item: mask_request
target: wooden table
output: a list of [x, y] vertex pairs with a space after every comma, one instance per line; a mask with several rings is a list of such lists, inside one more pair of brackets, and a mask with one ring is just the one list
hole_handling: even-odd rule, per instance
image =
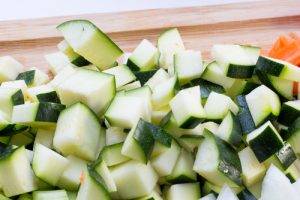
[[244, 43], [258, 45], [266, 49], [269, 48], [278, 35], [285, 33], [294, 32], [300, 33], [300, 0], [273, 0], [271, 1], [263, 1], [231, 4], [212, 6], [164, 9], [159, 9], [102, 14], [91, 14], [75, 16], [45, 18], [28, 20], [8, 21], [0, 22], [0, 56], [5, 55], [11, 55], [27, 66], [35, 66], [40, 68], [47, 69], [47, 64], [42, 55], [57, 51], [56, 45], [62, 38], [60, 34], [55, 28], [59, 23], [72, 19], [88, 19], [92, 21], [111, 37], [125, 51], [132, 51], [140, 41], [145, 38], [155, 42], [160, 32], [169, 27], [178, 27], [180, 31], [187, 48], [201, 50], [207, 59], [212, 45], [218, 43]]

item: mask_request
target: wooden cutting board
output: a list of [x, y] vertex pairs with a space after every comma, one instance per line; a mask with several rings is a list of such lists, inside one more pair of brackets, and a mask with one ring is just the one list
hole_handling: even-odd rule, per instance
[[125, 51], [132, 51], [140, 41], [145, 38], [155, 42], [160, 32], [170, 27], [178, 27], [185, 43], [186, 47], [190, 49], [201, 50], [205, 58], [209, 58], [209, 53], [212, 45], [218, 43], [240, 43], [258, 45], [265, 49], [269, 48], [272, 43], [280, 34], [292, 32], [300, 33], [300, 0], [271, 0], [269, 1], [260, 1], [212, 6], [146, 10], [103, 14], [92, 14], [73, 16], [35, 19], [28, 20], [8, 21], [0, 22], [0, 56], [5, 55], [11, 55], [27, 66], [35, 66], [43, 69], [47, 69], [47, 64], [42, 55], [57, 51], [56, 44], [62, 40], [60, 33], [55, 28], [59, 23], [72, 19], [88, 19], [92, 21], [111, 37]]

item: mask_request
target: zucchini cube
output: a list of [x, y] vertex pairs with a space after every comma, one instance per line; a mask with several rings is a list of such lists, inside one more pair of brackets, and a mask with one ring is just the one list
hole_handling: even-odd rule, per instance
[[250, 147], [253, 151], [255, 155], [259, 162], [263, 162], [264, 161], [280, 150], [283, 146], [284, 145], [283, 141], [281, 137], [270, 121], [268, 121], [261, 126], [247, 135], [246, 140]]

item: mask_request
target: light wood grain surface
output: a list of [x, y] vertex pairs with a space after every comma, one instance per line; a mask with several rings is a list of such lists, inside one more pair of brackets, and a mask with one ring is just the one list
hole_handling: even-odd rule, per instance
[[169, 9], [160, 9], [103, 14], [93, 14], [74, 16], [12, 21], [8, 21], [0, 22], [0, 55], [11, 55], [27, 66], [34, 66], [46, 69], [47, 65], [43, 55], [49, 53], [57, 51], [56, 44], [62, 39], [59, 32], [54, 27], [64, 21], [72, 19], [88, 19], [92, 21], [111, 37], [125, 51], [131, 51], [144, 37], [155, 42], [160, 32], [169, 27], [178, 27], [180, 31], [187, 48], [201, 50], [206, 58], [208, 58], [210, 49], [213, 44], [220, 43], [244, 43], [262, 46], [264, 49], [269, 48], [278, 35], [283, 33], [294, 32], [300, 33], [300, 0], [271, 0], [273, 1], [252, 2], [222, 5], [212, 6]]

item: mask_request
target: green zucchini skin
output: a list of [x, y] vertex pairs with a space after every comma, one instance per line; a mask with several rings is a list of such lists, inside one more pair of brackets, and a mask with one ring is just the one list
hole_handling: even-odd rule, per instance
[[24, 96], [21, 89], [19, 90], [14, 94], [12, 95], [11, 99], [13, 103], [13, 105], [20, 105], [25, 103]]
[[60, 112], [66, 108], [66, 106], [61, 104], [45, 102], [40, 102], [38, 108], [38, 112], [37, 110], [35, 121], [48, 122], [57, 122]]
[[134, 75], [136, 76], [137, 80], [139, 80], [142, 86], [156, 73], [157, 69], [153, 69], [155, 70], [145, 71], [133, 71]]
[[217, 169], [217, 170], [231, 181], [235, 183], [237, 185], [242, 185], [242, 169], [240, 160], [238, 154], [234, 148], [228, 143], [212, 133], [209, 130], [205, 129], [204, 135], [205, 139], [203, 139], [207, 141], [209, 140], [215, 147], [218, 152]]
[[297, 159], [296, 155], [292, 148], [290, 144], [286, 142], [282, 148], [277, 152], [276, 151], [276, 156], [280, 162], [283, 168], [286, 169]]
[[280, 63], [275, 62], [269, 59], [262, 56], [259, 56], [258, 60], [256, 64], [256, 67], [257, 69], [274, 76], [280, 76], [281, 73], [284, 67], [284, 65]]
[[33, 82], [35, 77], [35, 70], [28, 70], [30, 71], [26, 71], [21, 73], [17, 76], [16, 80], [24, 80], [26, 84], [26, 85], [30, 86]]
[[130, 68], [130, 70], [134, 71], [138, 71], [141, 69], [132, 61], [131, 61], [130, 57], [127, 61], [126, 65]]
[[299, 117], [300, 117], [300, 110], [298, 110], [284, 103], [283, 102], [281, 109], [280, 115], [278, 117], [278, 122], [286, 126], [291, 126], [294, 121]]
[[172, 137], [164, 130], [158, 126], [156, 126], [142, 119], [140, 119], [137, 125], [133, 136], [136, 141], [138, 141], [138, 142], [143, 150], [145, 155], [147, 159], [149, 159], [151, 155], [155, 141], [157, 141], [164, 145], [168, 147], [168, 148], [171, 147], [172, 139]]
[[206, 119], [200, 119], [192, 116], [188, 118], [180, 127], [180, 128], [187, 129], [192, 129], [194, 128], [199, 124], [205, 120]]
[[241, 127], [242, 131], [247, 134], [253, 131], [256, 127], [250, 112], [244, 95], [239, 95], [236, 100], [239, 107], [239, 112], [237, 116], [239, 120]]
[[24, 125], [16, 124], [8, 124], [5, 128], [0, 130], [0, 136], [10, 136], [23, 132], [30, 129], [29, 128], [29, 127]]
[[264, 71], [257, 69], [256, 68], [255, 72], [261, 82], [273, 91], [276, 92], [279, 97], [281, 101], [287, 101], [288, 99], [281, 94], [273, 85], [268, 76]]
[[257, 200], [255, 196], [247, 189], [242, 190], [238, 195], [237, 195], [240, 200]]
[[141, 119], [140, 119], [138, 123], [133, 136], [136, 141], [138, 142], [142, 149], [144, 153], [147, 160], [150, 158], [153, 149], [154, 143], [154, 138], [153, 138], [151, 133], [147, 127], [146, 123]]
[[51, 92], [39, 94], [37, 95], [36, 96], [39, 102], [48, 102], [60, 104], [61, 102], [56, 92], [57, 91], [51, 91]]
[[241, 94], [242, 95], [247, 95], [249, 93], [254, 89], [259, 86], [260, 86], [260, 85], [251, 81], [247, 81], [245, 85]]
[[229, 143], [235, 146], [240, 146], [240, 145], [242, 141], [242, 129], [238, 118], [230, 111], [229, 111], [231, 115], [231, 117], [233, 121], [233, 125], [229, 140]]
[[186, 84], [181, 87], [183, 88], [187, 88], [200, 85], [201, 98], [203, 99], [207, 99], [209, 95], [212, 91], [223, 94], [225, 93], [225, 89], [220, 85], [204, 80], [200, 78], [199, 79], [195, 79], [191, 81], [192, 82]]
[[263, 162], [264, 161], [281, 149], [283, 146], [283, 142], [277, 137], [273, 135], [275, 134], [274, 132], [270, 126], [267, 126], [260, 135], [259, 135], [255, 138], [249, 141], [249, 145], [255, 154], [259, 162]]
[[232, 78], [237, 78], [241, 79], [246, 78], [251, 78], [254, 72], [255, 67], [256, 67], [255, 65], [243, 66], [244, 65], [229, 64], [227, 74], [226, 76]]
[[71, 63], [79, 67], [85, 66], [89, 64], [90, 64], [90, 62], [86, 60], [83, 56], [79, 56], [77, 57], [71, 61]]
[[218, 170], [229, 178], [233, 181], [238, 185], [242, 185], [242, 179], [241, 175], [242, 171], [241, 164], [238, 155], [234, 149], [227, 143], [221, 139], [215, 136], [213, 136], [215, 139], [217, 146], [219, 150], [221, 160], [218, 167]]

